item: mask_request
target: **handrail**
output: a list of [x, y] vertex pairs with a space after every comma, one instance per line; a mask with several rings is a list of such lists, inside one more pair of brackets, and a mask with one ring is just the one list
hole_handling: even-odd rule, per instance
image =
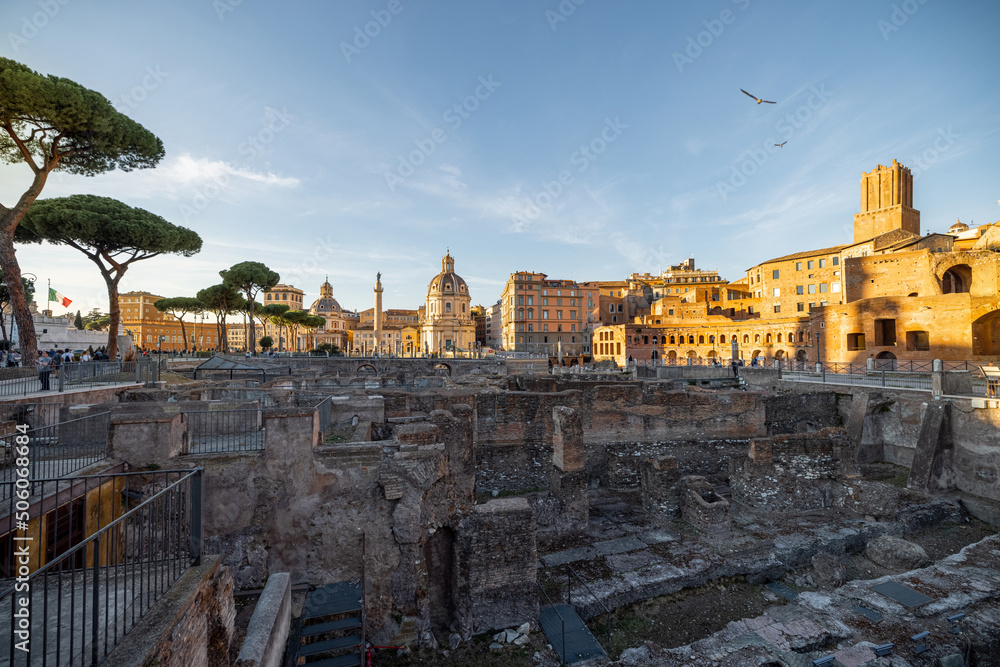
[[562, 643], [562, 650], [560, 656], [560, 664], [565, 664], [565, 658], [566, 654], [565, 647], [565, 620], [559, 612], [549, 596], [545, 591], [536, 577], [535, 581], [536, 585], [551, 607], [553, 611], [561, 621]]
[[568, 562], [565, 566], [567, 570], [567, 603], [572, 605], [571, 600], [572, 589], [570, 581], [570, 575], [576, 578], [585, 588], [599, 605], [603, 608], [607, 618], [606, 635], [606, 639], [605, 646], [610, 648], [611, 620], [611, 610], [597, 596], [589, 586], [572, 567]]

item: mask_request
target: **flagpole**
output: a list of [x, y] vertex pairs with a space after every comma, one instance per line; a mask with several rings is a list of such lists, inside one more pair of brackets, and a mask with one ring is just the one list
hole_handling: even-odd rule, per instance
[[47, 305], [46, 310], [49, 311], [50, 309], [50, 298], [49, 298], [51, 294], [51, 279], [47, 279], [48, 290], [47, 291]]

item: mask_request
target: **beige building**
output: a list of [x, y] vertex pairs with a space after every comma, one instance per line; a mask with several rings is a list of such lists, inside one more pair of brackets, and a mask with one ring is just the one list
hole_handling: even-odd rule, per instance
[[630, 359], [682, 363], [717, 358], [728, 361], [735, 338], [740, 359], [750, 363], [753, 359], [865, 363], [869, 358], [877, 362], [994, 360], [1000, 352], [1000, 309], [996, 295], [1000, 277], [1000, 222], [971, 229], [958, 221], [945, 232], [920, 235], [920, 212], [913, 208], [913, 180], [909, 169], [895, 161], [889, 166], [880, 165], [862, 175], [860, 210], [854, 217], [853, 243], [784, 255], [751, 267], [743, 280], [716, 288], [697, 281], [697, 288], [688, 292], [670, 291], [625, 324], [600, 327], [593, 334], [594, 359], [613, 359], [621, 364]]
[[198, 317], [190, 316], [184, 323], [183, 330], [188, 339], [186, 348], [180, 321], [170, 314], [160, 312], [152, 304], [164, 297], [143, 291], [134, 291], [119, 294], [119, 306], [121, 318], [120, 331], [130, 336], [136, 346], [143, 349], [168, 351], [215, 349], [220, 349], [219, 331], [214, 316]]
[[421, 324], [421, 345], [425, 354], [437, 353], [442, 354], [459, 350], [474, 351], [476, 340], [476, 327], [472, 316], [471, 297], [466, 283], [454, 270], [454, 260], [449, 253], [442, 258], [442, 271], [430, 281], [427, 291], [425, 307]]
[[308, 311], [311, 315], [323, 317], [325, 321], [324, 326], [317, 330], [313, 335], [316, 346], [325, 343], [333, 344], [342, 351], [348, 349], [348, 321], [339, 303], [333, 296], [333, 289], [327, 278], [320, 288], [320, 298], [314, 301]]
[[574, 281], [549, 279], [547, 274], [521, 271], [510, 274], [501, 297], [503, 342], [503, 347], [505, 351], [558, 355], [575, 356], [583, 354], [585, 338], [583, 334], [584, 304], [583, 288]]
[[[302, 349], [305, 337], [294, 327], [284, 326], [268, 321], [265, 326], [264, 334], [271, 337], [274, 343], [273, 349], [277, 351], [296, 351]], [[263, 297], [265, 306], [278, 304], [287, 305], [290, 310], [303, 310], [304, 291], [291, 285], [279, 284], [265, 292]]]

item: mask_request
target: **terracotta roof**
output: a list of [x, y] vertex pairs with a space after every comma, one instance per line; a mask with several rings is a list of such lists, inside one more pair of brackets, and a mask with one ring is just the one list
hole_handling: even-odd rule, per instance
[[760, 263], [756, 266], [782, 261], [785, 261], [822, 255], [826, 255], [838, 253], [843, 249], [854, 244], [843, 244], [832, 247], [795, 253], [775, 258]]

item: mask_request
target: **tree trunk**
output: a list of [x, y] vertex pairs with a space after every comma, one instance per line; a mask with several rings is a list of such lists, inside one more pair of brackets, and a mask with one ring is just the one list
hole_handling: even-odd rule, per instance
[[[102, 271], [105, 275], [109, 299], [109, 330], [107, 350], [107, 354], [110, 360], [115, 360], [117, 357], [117, 335], [120, 324], [120, 312], [117, 286], [122, 274], [121, 272], [113, 278], [109, 273]], [[142, 342], [140, 339], [139, 343], [141, 346]]]
[[[1, 308], [0, 311], [0, 332], [2, 332], [3, 340], [6, 343], [8, 340], [6, 329], [6, 317]], [[9, 345], [6, 346], [9, 348]]]
[[188, 337], [187, 339], [185, 324], [184, 326], [183, 313], [181, 317], [176, 316], [181, 326], [182, 332], [182, 336], [184, 345], [183, 350], [185, 353], [188, 352]]
[[19, 336], [18, 345], [22, 359], [22, 366], [33, 367], [37, 361], [38, 345], [33, 322], [21, 277], [21, 271], [15, 255], [13, 233], [16, 223], [11, 226], [8, 220], [11, 216], [9, 210], [3, 217], [3, 229], [0, 233], [0, 267], [11, 298], [11, 305]]
[[247, 288], [245, 291], [248, 304], [249, 324], [246, 333], [246, 349], [252, 353], [256, 351], [256, 341], [254, 341], [253, 331], [254, 327], [254, 305], [253, 296], [251, 293], [251, 289]]

